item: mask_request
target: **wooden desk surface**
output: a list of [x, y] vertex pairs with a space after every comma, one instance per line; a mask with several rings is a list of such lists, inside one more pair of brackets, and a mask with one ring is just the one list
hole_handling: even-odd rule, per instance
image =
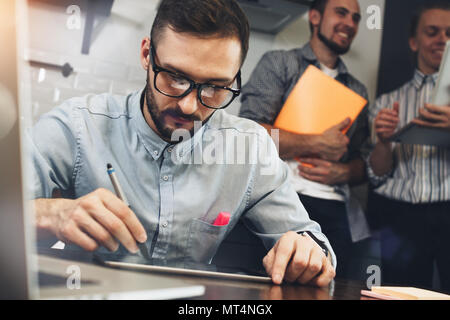
[[231, 281], [220, 281], [201, 279], [199, 282], [193, 282], [206, 286], [205, 295], [195, 299], [228, 300], [361, 300], [361, 290], [366, 289], [362, 283], [339, 279], [335, 279], [331, 286], [327, 288], [319, 288], [307, 286], [288, 284], [284, 284], [280, 286], [268, 284], [242, 283], [244, 282], [234, 283]]
[[[319, 288], [299, 285], [285, 284], [280, 286], [264, 283], [241, 281], [225, 280], [195, 276], [159, 274], [152, 272], [139, 272], [120, 270], [102, 266], [88, 262], [89, 267], [83, 276], [89, 279], [94, 279], [98, 275], [107, 276], [114, 279], [124, 278], [125, 273], [128, 277], [133, 274], [140, 279], [146, 275], [153, 278], [157, 275], [169, 279], [173, 279], [183, 280], [185, 283], [195, 285], [202, 285], [206, 288], [204, 295], [196, 297], [193, 299], [212, 300], [361, 300], [361, 290], [366, 289], [363, 283], [347, 280], [335, 279], [329, 288]], [[80, 260], [72, 260], [40, 255], [39, 262], [40, 271], [48, 272], [64, 277], [68, 277], [63, 266], [80, 263]], [[138, 289], [142, 289], [142, 281], [136, 281], [125, 288], [120, 288], [132, 291]], [[137, 288], [136, 282], [140, 282]]]

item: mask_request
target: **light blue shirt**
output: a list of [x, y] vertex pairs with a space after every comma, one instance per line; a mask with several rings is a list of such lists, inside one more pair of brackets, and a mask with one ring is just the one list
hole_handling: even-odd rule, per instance
[[[153, 259], [180, 260], [210, 263], [222, 241], [241, 218], [250, 231], [258, 235], [269, 250], [286, 231], [312, 231], [330, 250], [335, 267], [336, 259], [328, 241], [317, 223], [310, 220], [296, 193], [289, 183], [287, 165], [280, 160], [274, 143], [265, 130], [254, 122], [230, 115], [219, 109], [192, 138], [174, 145], [165, 142], [147, 124], [141, 110], [140, 101], [142, 90], [127, 96], [93, 95], [71, 99], [41, 117], [31, 131], [31, 152], [35, 181], [33, 190], [34, 198], [50, 198], [54, 190], [60, 190], [64, 198], [78, 198], [99, 188], [114, 189], [107, 172], [107, 164], [112, 163], [131, 208], [146, 229], [148, 236], [147, 244]], [[227, 226], [214, 226], [213, 222], [220, 212], [229, 212], [232, 216]]]

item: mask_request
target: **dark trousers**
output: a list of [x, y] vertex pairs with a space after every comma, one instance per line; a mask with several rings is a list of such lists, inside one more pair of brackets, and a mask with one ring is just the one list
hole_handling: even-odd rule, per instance
[[351, 237], [345, 204], [344, 202], [331, 200], [326, 200], [307, 196], [299, 194], [300, 199], [311, 219], [320, 224], [322, 231], [327, 237], [337, 257], [337, 261], [336, 278], [342, 278], [362, 280], [367, 277], [366, 270], [367, 268], [362, 261], [361, 252], [367, 251], [361, 246], [368, 247], [370, 240], [364, 240], [358, 243], [353, 243]]
[[378, 214], [381, 222], [379, 231], [381, 244], [382, 264], [382, 281], [384, 285], [392, 285], [411, 286], [428, 289], [432, 289], [433, 265], [436, 261], [440, 279], [441, 291], [450, 292], [450, 202], [446, 202], [423, 204], [414, 204], [388, 199], [373, 193], [369, 200], [369, 207], [372, 215]]

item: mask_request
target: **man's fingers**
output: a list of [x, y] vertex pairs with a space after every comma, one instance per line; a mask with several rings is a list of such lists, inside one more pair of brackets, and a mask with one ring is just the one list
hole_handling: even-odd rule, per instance
[[400, 120], [386, 117], [381, 117], [383, 118], [378, 118], [375, 122], [375, 126], [386, 125], [392, 125], [397, 126]]
[[108, 190], [102, 190], [102, 200], [103, 204], [106, 208], [117, 216], [126, 226], [136, 240], [142, 243], [147, 240], [147, 235], [144, 228], [138, 219], [135, 214], [127, 205]]
[[312, 165], [316, 167], [331, 167], [331, 162], [322, 159], [316, 158], [301, 158], [299, 159], [301, 163], [304, 163]]
[[90, 203], [91, 207], [88, 209], [88, 213], [104, 227], [121, 243], [131, 252], [134, 253], [138, 252], [138, 248], [135, 240], [123, 221], [120, 219], [113, 213], [106, 208], [100, 199], [97, 203], [93, 204], [92, 202]]
[[273, 262], [273, 266], [271, 274], [272, 280], [276, 284], [281, 284], [288, 264], [294, 251], [295, 241], [292, 241], [292, 236], [288, 233], [281, 238], [280, 238], [278, 247], [275, 253], [274, 261]]
[[79, 210], [80, 213], [74, 216], [75, 221], [80, 228], [89, 235], [96, 240], [96, 242], [101, 244], [108, 249], [113, 252], [118, 249], [119, 245], [116, 240], [112, 237], [110, 233], [95, 220], [86, 212], [82, 210]]
[[298, 283], [304, 284], [309, 283], [315, 276], [321, 272], [323, 265], [323, 259], [325, 256], [323, 252], [320, 249], [316, 248], [312, 248], [308, 264], [306, 269], [297, 279]]
[[301, 176], [311, 181], [313, 181], [321, 183], [325, 183], [325, 178], [324, 176], [312, 175], [306, 173], [302, 171], [299, 171], [300, 176]]
[[269, 252], [263, 260], [264, 266], [268, 274], [272, 279], [275, 284], [281, 284], [284, 279], [289, 282], [297, 281], [301, 283], [313, 283], [320, 286], [326, 286], [335, 277], [335, 272], [328, 257], [326, 257], [315, 242], [309, 237], [302, 237], [294, 232], [288, 232], [280, 238], [276, 244]]
[[441, 114], [437, 114], [429, 111], [425, 109], [420, 109], [419, 111], [420, 115], [428, 120], [439, 122], [440, 121], [445, 121], [446, 119], [446, 117]]
[[98, 247], [97, 242], [91, 238], [89, 236], [79, 229], [75, 222], [69, 222], [61, 229], [59, 233], [59, 237], [62, 241], [67, 242], [73, 243], [88, 251], [95, 251]]
[[375, 122], [375, 128], [381, 128], [385, 127], [390, 128], [394, 128], [394, 130], [397, 126], [397, 123], [395, 123], [387, 121], [380, 121], [382, 120]]
[[333, 128], [339, 130], [337, 131], [342, 131], [347, 128], [350, 124], [351, 123], [351, 119], [349, 118], [347, 118], [345, 119], [336, 125], [331, 128]]
[[376, 130], [376, 133], [379, 134], [394, 134], [395, 130], [391, 128], [380, 128]]
[[273, 267], [273, 264], [275, 256], [275, 249], [276, 251], [275, 245], [267, 254], [263, 259], [263, 265], [268, 275], [271, 275]]
[[398, 114], [399, 110], [399, 106], [400, 106], [399, 102], [394, 102], [393, 106], [393, 110]]
[[387, 109], [383, 109], [379, 112], [378, 117], [392, 117], [397, 118], [398, 116], [397, 112], [394, 110]]
[[425, 109], [431, 112], [439, 114], [444, 114], [449, 112], [448, 110], [449, 106], [438, 106], [430, 104], [425, 104]]
[[336, 275], [336, 273], [332, 265], [327, 257], [323, 257], [323, 261], [321, 273], [315, 278], [311, 281], [311, 283], [319, 287], [323, 287], [328, 286], [331, 281], [333, 280]]
[[375, 122], [384, 121], [394, 122], [393, 123], [399, 122], [399, 118], [398, 117], [394, 115], [384, 114], [380, 114], [377, 118]]
[[318, 166], [312, 167], [312, 168], [305, 166], [301, 166], [300, 164], [299, 169], [299, 171], [312, 175], [319, 175], [317, 176], [327, 175], [329, 172], [330, 170], [331, 169]]
[[285, 278], [288, 282], [295, 282], [299, 276], [303, 274], [306, 270], [308, 266], [310, 261], [310, 257], [312, 246], [307, 243], [303, 242], [298, 244], [295, 254], [291, 260], [288, 267], [286, 271]]

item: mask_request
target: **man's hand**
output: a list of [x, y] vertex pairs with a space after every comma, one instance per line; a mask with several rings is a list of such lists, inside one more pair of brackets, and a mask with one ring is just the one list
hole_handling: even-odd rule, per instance
[[349, 139], [342, 131], [349, 126], [351, 122], [350, 118], [348, 118], [336, 125], [326, 130], [323, 134], [318, 136], [315, 148], [314, 148], [316, 152], [322, 159], [332, 161], [338, 161], [347, 151], [347, 147], [350, 141]]
[[272, 279], [275, 284], [281, 284], [283, 279], [291, 283], [297, 282], [303, 284], [312, 284], [321, 287], [327, 286], [335, 276], [335, 271], [331, 263], [331, 259], [326, 256], [318, 244], [307, 235], [300, 235], [295, 232], [291, 231], [284, 234], [275, 245], [268, 253], [263, 260], [263, 264], [268, 274]]
[[399, 121], [398, 112], [399, 114], [399, 103], [395, 102], [392, 109], [384, 109], [380, 110], [375, 119], [374, 123], [375, 127], [375, 131], [380, 142], [386, 144], [390, 142], [389, 140], [395, 132], [397, 128]]
[[419, 111], [420, 115], [420, 118], [415, 118], [412, 122], [422, 126], [444, 129], [450, 131], [450, 106], [437, 106], [429, 104], [425, 104], [425, 108], [421, 108]]
[[[301, 176], [309, 180], [328, 185], [334, 185], [343, 183], [347, 183], [349, 180], [349, 166], [343, 163], [333, 162], [315, 158], [299, 158], [301, 163], [298, 167], [300, 176]], [[305, 165], [304, 164], [312, 165], [312, 167]]]
[[93, 251], [97, 249], [99, 245], [102, 245], [111, 251], [116, 251], [119, 246], [118, 241], [124, 245], [130, 252], [135, 253], [138, 251], [136, 240], [142, 243], [146, 241], [147, 237], [145, 230], [135, 215], [126, 204], [107, 189], [99, 189], [82, 197], [74, 200], [68, 199], [35, 199], [36, 217], [38, 228], [47, 229], [57, 236], [61, 241], [75, 243], [87, 251]]

